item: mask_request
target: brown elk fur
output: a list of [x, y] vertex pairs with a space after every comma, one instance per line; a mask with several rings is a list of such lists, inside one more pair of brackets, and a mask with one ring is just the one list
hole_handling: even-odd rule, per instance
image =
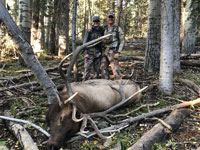
[[[82, 82], [77, 82], [71, 83], [72, 91], [73, 93], [78, 92], [78, 95], [74, 98], [74, 102], [80, 113], [84, 113], [100, 112], [108, 109], [121, 101], [122, 99], [118, 90], [115, 89], [120, 89], [120, 84], [125, 84], [124, 89], [125, 94], [125, 98], [127, 98], [136, 92], [140, 89], [138, 85], [132, 81], [123, 80], [121, 81], [114, 81], [108, 80], [101, 79], [97, 80], [90, 80]], [[65, 104], [61, 107], [59, 106], [57, 101], [49, 107], [49, 111], [47, 114], [47, 119], [49, 120], [50, 124], [51, 133], [51, 137], [48, 143], [47, 149], [51, 149], [55, 150], [59, 148], [65, 140], [70, 138], [74, 134], [79, 131], [81, 123], [74, 122], [72, 119], [72, 107], [70, 103]], [[59, 94], [62, 102], [68, 98], [69, 98], [66, 88], [61, 86], [62, 91]], [[127, 103], [136, 103], [140, 102], [141, 98], [141, 93], [139, 93]]]

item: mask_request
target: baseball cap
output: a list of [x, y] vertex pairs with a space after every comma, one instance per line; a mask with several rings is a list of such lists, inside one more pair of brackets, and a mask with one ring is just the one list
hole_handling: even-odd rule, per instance
[[99, 16], [93, 16], [93, 20], [92, 18], [93, 22], [95, 22], [100, 21]]
[[113, 12], [109, 12], [108, 15], [108, 17], [115, 17], [115, 14]]

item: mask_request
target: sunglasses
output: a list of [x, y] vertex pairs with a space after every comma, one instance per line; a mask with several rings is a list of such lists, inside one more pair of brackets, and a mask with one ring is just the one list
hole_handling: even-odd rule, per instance
[[108, 18], [113, 18], [111, 19], [115, 18], [113, 16], [109, 16]]
[[97, 23], [101, 21], [92, 21]]

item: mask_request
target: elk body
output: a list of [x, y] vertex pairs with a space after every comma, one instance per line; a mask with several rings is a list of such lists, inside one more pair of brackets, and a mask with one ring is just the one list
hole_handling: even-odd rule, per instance
[[[120, 84], [124, 84], [124, 90], [125, 98], [129, 97], [140, 89], [138, 85], [132, 81], [122, 80], [118, 80], [114, 81], [108, 80], [101, 79], [97, 80], [90, 80], [82, 82], [77, 82], [71, 83], [72, 93], [78, 92], [77, 96], [73, 100], [73, 105], [76, 105], [78, 111], [76, 116], [80, 118], [80, 113], [87, 114], [106, 110], [120, 102], [122, 99], [121, 95], [117, 89], [120, 89]], [[81, 122], [75, 122], [72, 118], [72, 105], [68, 102], [64, 105], [64, 101], [69, 98], [69, 96], [66, 88], [61, 86], [61, 91], [59, 92], [59, 96], [61, 100], [62, 106], [59, 105], [58, 101], [51, 105], [47, 114], [47, 119], [50, 124], [50, 132], [51, 136], [46, 149], [56, 150], [60, 148], [64, 141], [70, 139], [76, 132], [80, 131], [81, 126]], [[140, 102], [141, 98], [141, 92], [128, 101], [128, 103], [136, 103]]]

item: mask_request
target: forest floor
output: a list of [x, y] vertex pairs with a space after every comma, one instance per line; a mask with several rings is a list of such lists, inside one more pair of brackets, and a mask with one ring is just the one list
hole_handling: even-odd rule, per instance
[[[49, 129], [45, 120], [45, 115], [48, 109], [47, 98], [40, 86], [38, 85], [34, 76], [29, 76], [22, 78], [19, 77], [25, 74], [31, 74], [30, 69], [19, 67], [16, 59], [8, 59], [0, 61], [0, 115], [3, 115], [3, 110], [9, 110], [13, 116], [13, 117], [31, 121], [48, 131]], [[175, 76], [174, 81], [174, 93], [170, 96], [166, 96], [159, 92], [158, 88], [156, 86], [144, 93], [141, 104], [133, 105], [114, 111], [113, 114], [118, 114], [130, 112], [132, 110], [137, 108], [141, 105], [148, 104], [157, 104], [156, 106], [150, 107], [150, 111], [167, 107], [186, 101], [193, 100], [199, 97], [197, 94], [177, 80], [179, 78], [188, 79], [200, 86], [200, 69], [197, 67], [187, 67], [183, 66], [181, 69], [181, 73], [179, 76]], [[105, 146], [103, 141], [96, 136], [94, 136], [88, 139], [82, 138], [82, 139], [66, 145], [63, 149], [77, 150], [81, 149], [84, 150], [113, 149], [117, 144], [121, 144], [121, 149], [125, 150], [132, 145], [146, 132], [151, 129], [154, 125], [158, 123], [156, 120], [144, 119], [132, 124], [128, 127], [115, 134], [110, 143], [110, 147]], [[191, 115], [186, 118], [178, 129], [165, 138], [164, 142], [154, 144], [153, 149], [162, 150], [196, 150], [200, 145], [200, 106], [189, 107]], [[154, 73], [148, 73], [143, 71], [144, 62], [142, 61], [129, 60], [127, 61], [120, 62], [121, 70], [124, 75], [129, 75], [133, 72], [132, 76], [129, 76], [129, 78], [139, 84], [141, 88], [150, 85], [159, 79], [159, 75]], [[7, 128], [5, 121], [0, 119], [0, 145], [6, 145], [9, 149], [19, 150], [23, 149], [20, 144], [10, 131]], [[47, 137], [30, 126], [25, 126], [40, 150], [45, 150], [45, 143], [48, 139]], [[52, 68], [57, 66], [61, 59], [53, 56], [44, 56], [38, 59], [45, 68]], [[53, 78], [56, 85], [62, 84], [63, 82], [60, 77], [57, 69], [53, 69], [47, 73]], [[125, 55], [144, 56], [144, 50], [140, 49], [134, 50], [130, 48], [121, 53]], [[136, 116], [148, 112], [147, 107], [143, 107], [143, 108], [131, 114], [131, 116]], [[32, 83], [27, 87], [7, 88], [24, 83]], [[158, 118], [165, 119], [171, 112], [157, 115]], [[83, 71], [83, 64], [79, 69], [81, 74]], [[2, 90], [5, 86], [7, 90]], [[113, 119], [119, 119], [118, 117]]]

